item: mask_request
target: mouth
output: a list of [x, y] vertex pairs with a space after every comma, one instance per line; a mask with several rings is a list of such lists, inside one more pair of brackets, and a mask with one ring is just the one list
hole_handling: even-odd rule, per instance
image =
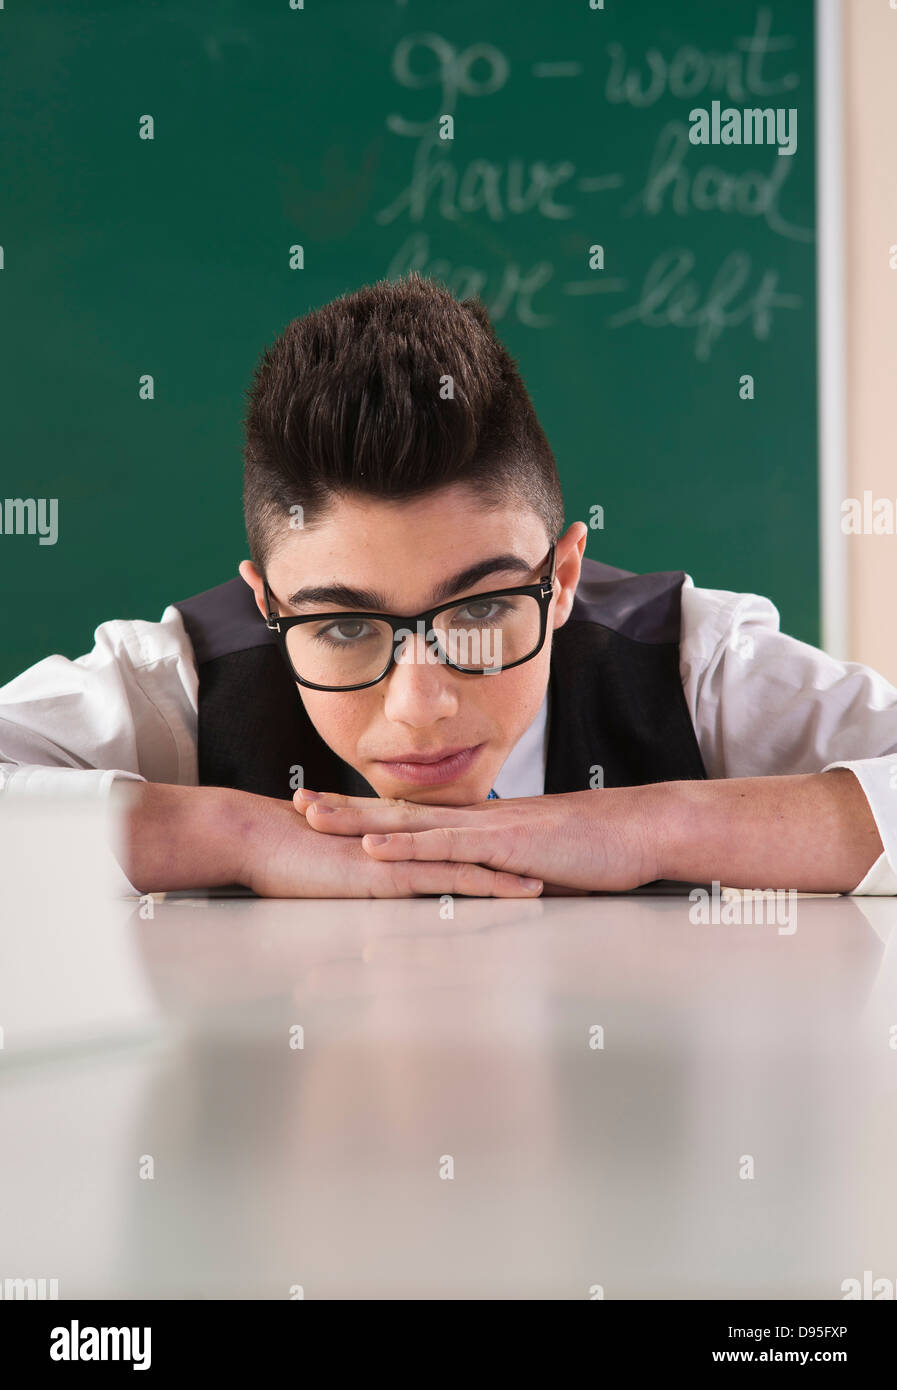
[[485, 745], [481, 743], [476, 745], [452, 749], [436, 754], [417, 754], [396, 760], [378, 760], [379, 766], [395, 779], [420, 785], [435, 785], [452, 781], [469, 769]]

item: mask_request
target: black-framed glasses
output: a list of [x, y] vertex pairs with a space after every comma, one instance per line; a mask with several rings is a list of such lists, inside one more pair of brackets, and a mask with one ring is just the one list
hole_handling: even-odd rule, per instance
[[383, 680], [400, 656], [405, 644], [424, 637], [428, 662], [440, 662], [467, 674], [493, 674], [534, 658], [544, 645], [549, 607], [554, 591], [556, 540], [551, 546], [539, 583], [470, 595], [412, 616], [346, 611], [284, 617], [277, 612], [266, 578], [263, 582], [267, 614], [266, 626], [272, 631], [292, 676], [301, 685], [317, 690], [344, 691], [366, 688]]

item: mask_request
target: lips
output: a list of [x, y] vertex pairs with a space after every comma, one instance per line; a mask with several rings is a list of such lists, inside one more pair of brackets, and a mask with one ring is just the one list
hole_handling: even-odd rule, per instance
[[466, 750], [471, 745], [463, 745], [447, 748], [439, 752], [434, 753], [416, 752], [412, 751], [386, 759], [379, 760], [392, 764], [432, 764], [443, 760]]
[[398, 782], [416, 785], [436, 785], [453, 781], [468, 771], [485, 745], [481, 744], [450, 749], [439, 753], [414, 753], [410, 758], [378, 760], [379, 765], [385, 773]]

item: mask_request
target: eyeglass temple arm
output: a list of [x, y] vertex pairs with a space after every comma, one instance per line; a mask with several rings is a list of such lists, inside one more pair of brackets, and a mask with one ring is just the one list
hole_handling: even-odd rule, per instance
[[550, 586], [552, 590], [555, 576], [556, 564], [556, 547], [557, 541], [552, 543], [550, 554], [550, 571], [548, 575], [543, 578], [542, 583]]
[[271, 593], [266, 579], [263, 578], [263, 584], [267, 614], [266, 619], [266, 625], [269, 630], [279, 631], [279, 624], [278, 615], [274, 612]]

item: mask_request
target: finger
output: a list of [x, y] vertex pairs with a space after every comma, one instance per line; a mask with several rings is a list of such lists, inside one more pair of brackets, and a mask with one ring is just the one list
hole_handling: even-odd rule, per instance
[[467, 896], [530, 898], [539, 896], [542, 888], [542, 880], [498, 871], [479, 864], [430, 862], [424, 863], [401, 863], [377, 865], [372, 878], [372, 897], [402, 897], [420, 895], [449, 894]]
[[311, 805], [319, 803], [335, 806], [350, 806], [369, 800], [369, 798], [354, 797], [332, 792], [321, 793], [301, 786], [294, 794], [292, 799], [295, 807], [304, 814]]
[[[511, 854], [503, 836], [495, 829], [486, 833], [480, 828], [441, 826], [433, 829], [419, 831], [366, 834], [361, 839], [362, 848], [373, 858], [383, 861], [405, 860], [467, 862], [509, 870]], [[518, 868], [523, 871], [523, 862]]]
[[305, 813], [309, 826], [327, 833], [359, 836], [367, 832], [386, 833], [395, 831], [436, 829], [447, 826], [462, 826], [469, 823], [471, 818], [470, 807], [432, 807], [417, 803], [395, 803], [379, 800], [363, 799], [364, 805], [332, 806], [321, 801], [315, 801], [308, 806]]
[[[372, 808], [415, 808], [418, 804], [402, 798], [384, 798], [361, 796], [352, 796], [335, 792], [318, 792], [302, 786], [293, 795], [293, 805], [304, 814], [313, 806], [324, 806], [334, 809], [345, 809], [363, 812]], [[439, 810], [439, 807], [429, 807], [423, 809]]]
[[[437, 830], [417, 833], [393, 833], [380, 844], [376, 843], [377, 836], [366, 835], [361, 839], [362, 847], [371, 857], [383, 862], [421, 862], [445, 860], [452, 862], [468, 862], [489, 868], [490, 853], [484, 850], [482, 832], [448, 831]], [[590, 890], [542, 881], [542, 896], [586, 896]], [[498, 873], [502, 879], [518, 876], [508, 871], [489, 870]], [[492, 854], [501, 855], [499, 847], [493, 846]], [[502, 854], [501, 862], [507, 864], [508, 858]], [[520, 869], [524, 867], [521, 860]]]

